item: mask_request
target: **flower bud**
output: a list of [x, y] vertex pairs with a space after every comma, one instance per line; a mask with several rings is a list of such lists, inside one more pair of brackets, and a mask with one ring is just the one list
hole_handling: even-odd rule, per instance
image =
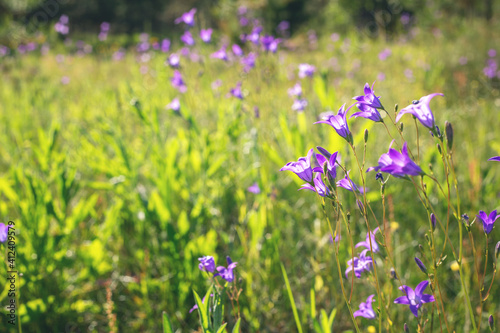
[[453, 145], [453, 128], [451, 124], [447, 120], [445, 123], [445, 131], [447, 140], [447, 144], [448, 150], [450, 150], [451, 152]]
[[488, 323], [491, 331], [493, 332], [494, 330], [494, 319], [492, 315], [490, 315], [488, 319]]
[[395, 109], [394, 107], [395, 114], [398, 110], [398, 104], [395, 104]]
[[424, 274], [427, 274], [427, 269], [425, 265], [423, 263], [419, 258], [416, 257], [414, 258], [416, 263], [420, 269]]
[[400, 132], [402, 133], [404, 128], [404, 124], [402, 123], [400, 123]]
[[391, 267], [390, 274], [393, 279], [397, 279], [397, 275], [394, 268], [392, 268]]
[[497, 260], [500, 254], [500, 241], [498, 242], [497, 243], [495, 247], [495, 257]]
[[368, 129], [365, 129], [364, 136], [364, 142], [367, 143], [368, 139], [368, 133], [369, 135]]
[[410, 332], [407, 324], [405, 322], [404, 327], [404, 333], [409, 333]]
[[440, 144], [437, 144], [437, 147], [440, 154], [442, 154], [442, 150]]
[[435, 230], [436, 226], [436, 218], [434, 214], [435, 213], [431, 213], [430, 218], [431, 218], [432, 230], [433, 231]]
[[384, 182], [384, 179], [382, 173], [378, 172], [376, 175], [376, 180], [378, 180], [382, 182]]
[[439, 139], [441, 137], [441, 133], [439, 128], [436, 124], [435, 129], [436, 127], [436, 132]]

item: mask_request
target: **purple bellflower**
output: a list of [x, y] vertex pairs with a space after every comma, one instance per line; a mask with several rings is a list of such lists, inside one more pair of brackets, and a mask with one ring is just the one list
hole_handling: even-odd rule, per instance
[[248, 191], [251, 193], [255, 194], [259, 194], [261, 192], [260, 187], [259, 187], [257, 182], [254, 182], [251, 186], [247, 188], [247, 192]]
[[208, 43], [211, 41], [211, 37], [213, 32], [213, 29], [209, 28], [210, 29], [201, 29], [200, 33], [200, 37], [203, 42]]
[[433, 295], [427, 294], [423, 294], [423, 292], [427, 287], [429, 283], [426, 279], [425, 281], [420, 282], [414, 290], [410, 287], [404, 285], [401, 287], [399, 287], [400, 290], [405, 292], [407, 295], [399, 297], [394, 300], [394, 303], [398, 304], [402, 304], [409, 305], [411, 312], [418, 318], [418, 309], [425, 303], [434, 302], [435, 300]]
[[165, 53], [169, 52], [170, 48], [171, 42], [169, 39], [166, 38], [162, 40], [161, 45], [161, 50], [164, 54]]
[[[336, 164], [338, 152], [336, 152], [332, 154], [326, 154], [325, 155], [321, 154], [316, 154], [316, 158], [319, 164], [320, 165], [312, 169], [315, 172], [323, 173], [325, 164], [326, 162], [327, 172], [328, 172], [327, 176], [330, 183], [333, 184], [335, 183], [335, 179], [337, 175], [336, 168]], [[327, 152], [324, 148], [319, 147], [318, 150], [323, 151], [323, 150]], [[330, 155], [328, 159], [327, 156], [329, 155]]]
[[176, 25], [182, 22], [191, 27], [195, 26], [194, 25], [194, 16], [197, 10], [195, 7], [188, 12], [182, 14], [182, 16], [181, 16], [174, 21]]
[[182, 77], [181, 73], [177, 70], [174, 71], [174, 75], [171, 79], [171, 83], [174, 88], [178, 89], [181, 93], [185, 93], [187, 90], [187, 88], [182, 78]]
[[299, 178], [309, 183], [313, 182], [313, 171], [311, 167], [311, 159], [315, 151], [311, 148], [308, 152], [307, 157], [300, 157], [297, 162], [290, 162], [280, 169], [280, 171], [291, 171], [295, 173]]
[[366, 235], [366, 240], [362, 242], [358, 242], [355, 246], [355, 248], [361, 247], [362, 246], [369, 250], [370, 250], [370, 238], [371, 240], [371, 247], [374, 253], [379, 252], [379, 250], [380, 250], [375, 238], [375, 234], [379, 231], [379, 227], [377, 227]]
[[167, 60], [170, 67], [174, 68], [178, 68], [180, 63], [180, 56], [178, 54], [174, 53], [172, 53], [168, 58]]
[[226, 46], [224, 45], [217, 51], [211, 54], [211, 58], [214, 58], [219, 59], [225, 61], [229, 60], [228, 59], [228, 56], [226, 50]]
[[354, 192], [352, 191], [357, 191], [360, 193], [364, 193], [364, 189], [363, 187], [359, 187], [351, 180], [349, 176], [350, 170], [348, 170], [346, 176], [342, 179], [341, 179], [336, 183], [338, 187], [341, 187], [349, 191]]
[[480, 210], [478, 215], [476, 217], [480, 218], [483, 224], [484, 231], [487, 235], [488, 234], [492, 231], [495, 221], [500, 217], [500, 215], [497, 214], [497, 210], [493, 210], [488, 216], [485, 212]]
[[288, 89], [288, 95], [292, 97], [297, 96], [301, 96], [302, 94], [302, 90], [301, 86], [299, 82], [297, 82], [293, 87]]
[[241, 63], [242, 63], [244, 67], [243, 69], [245, 72], [249, 72], [250, 69], [255, 67], [256, 58], [257, 56], [255, 53], [251, 52], [246, 56], [241, 58]]
[[352, 114], [350, 118], [355, 117], [355, 118], [360, 117], [362, 117], [371, 120], [375, 122], [381, 122], [383, 121], [381, 116], [378, 110], [377, 109], [372, 107], [367, 104], [356, 104], [357, 108], [361, 111]]
[[302, 63], [304, 64], [299, 64], [298, 69], [299, 69], [299, 73], [298, 74], [299, 78], [312, 77], [314, 74], [316, 69], [314, 68], [316, 67], [306, 63]]
[[333, 127], [338, 134], [343, 138], [349, 142], [353, 141], [352, 140], [352, 136], [349, 130], [348, 125], [346, 119], [346, 115], [349, 110], [354, 104], [345, 109], [345, 103], [339, 110], [337, 115], [330, 115], [323, 118], [324, 119], [313, 124], [323, 123], [327, 124]]
[[262, 27], [258, 26], [256, 27], [254, 27], [252, 31], [246, 38], [246, 39], [256, 45], [259, 45], [260, 33], [263, 29]]
[[189, 46], [191, 46], [195, 44], [194, 38], [189, 30], [186, 30], [182, 36], [180, 38], [181, 41], [185, 44]]
[[435, 123], [433, 114], [429, 106], [429, 104], [433, 97], [438, 96], [445, 96], [441, 93], [434, 93], [423, 97], [418, 100], [413, 100], [412, 104], [401, 110], [398, 114], [396, 118], [396, 122], [398, 122], [404, 114], [409, 113], [416, 117], [423, 125], [429, 129], [434, 132], [435, 130]]
[[364, 88], [364, 95], [354, 97], [353, 99], [358, 101], [360, 105], [361, 104], [364, 104], [369, 106], [373, 108], [382, 108], [382, 105], [379, 100], [380, 96], [377, 97], [374, 93], [373, 87], [375, 82], [373, 82], [371, 89], [367, 82]]
[[494, 157], [493, 157], [487, 160], [490, 161], [500, 161], [500, 156], [496, 156]]
[[296, 99], [293, 104], [292, 106], [292, 110], [295, 111], [304, 111], [305, 107], [308, 105], [308, 101], [305, 99]]
[[234, 273], [233, 271], [235, 267], [236, 269], [237, 263], [238, 262], [232, 262], [231, 258], [228, 256], [226, 257], [228, 266], [226, 269], [224, 266], [218, 266], [217, 269], [218, 273], [213, 276], [220, 276], [225, 280], [228, 282], [233, 282], [234, 278]]
[[212, 272], [212, 274], [215, 270], [215, 262], [213, 257], [211, 256], [205, 256], [197, 259], [200, 261], [199, 268], [200, 270], [205, 271]]
[[375, 295], [369, 295], [365, 303], [361, 302], [359, 306], [359, 310], [355, 311], [353, 314], [354, 318], [360, 316], [369, 319], [375, 319], [376, 315], [372, 307], [372, 302], [374, 302], [373, 298], [374, 298]]
[[239, 81], [234, 89], [233, 87], [230, 91], [230, 94], [235, 97], [241, 100], [244, 98], [242, 93], [241, 86], [242, 83], [240, 82]]
[[327, 197], [331, 194], [328, 188], [324, 183], [321, 176], [321, 173], [317, 173], [313, 180], [313, 182], [314, 186], [308, 183], [309, 184], [303, 184], [302, 186], [299, 190], [307, 189], [317, 193], [319, 195], [323, 197]]
[[241, 48], [238, 44], [233, 44], [232, 47], [232, 51], [234, 55], [240, 57], [244, 55], [242, 54], [244, 54], [242, 49]]
[[172, 110], [176, 112], [179, 112], [180, 110], [180, 103], [179, 98], [175, 97], [168, 105], [167, 103], [166, 109]]
[[403, 178], [409, 176], [416, 176], [424, 174], [422, 170], [409, 156], [407, 146], [407, 142], [405, 142], [402, 148], [401, 153], [394, 149], [390, 148], [388, 153], [381, 155], [378, 161], [379, 166], [367, 168], [367, 172], [374, 170], [381, 171], [387, 173], [399, 178]]
[[348, 277], [348, 273], [352, 271], [354, 271], [355, 276], [359, 279], [360, 277], [361, 279], [361, 273], [365, 271], [370, 271], [373, 265], [373, 259], [369, 256], [366, 255], [369, 250], [365, 249], [367, 250], [363, 250], [359, 256], [349, 260], [347, 263], [348, 266], [345, 272], [346, 279]]

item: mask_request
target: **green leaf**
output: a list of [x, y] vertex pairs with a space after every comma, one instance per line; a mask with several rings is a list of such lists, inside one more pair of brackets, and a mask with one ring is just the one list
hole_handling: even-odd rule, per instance
[[208, 314], [209, 306], [208, 308], [209, 301], [207, 297], [209, 297], [211, 290], [212, 292], [212, 286], [205, 295], [205, 299], [206, 303], [203, 303], [198, 294], [193, 290], [193, 291], [195, 298], [196, 303], [198, 307], [198, 311], [200, 318], [200, 322], [204, 333], [205, 332], [210, 332], [209, 328], [210, 324]]
[[328, 316], [325, 310], [323, 308], [320, 313], [320, 317], [321, 325], [324, 333], [325, 332], [330, 332], [331, 330], [329, 326]]
[[293, 295], [287, 275], [286, 271], [282, 263], [280, 263], [282, 271], [286, 286], [292, 309], [298, 332], [301, 333], [303, 332], [299, 316], [297, 310]]
[[314, 288], [311, 288], [310, 291], [310, 315], [312, 319], [315, 319], [316, 317], [316, 310], [315, 293]]
[[166, 312], [163, 312], [163, 333], [174, 333], [171, 322]]
[[334, 320], [336, 316], [337, 310], [335, 307], [330, 314], [329, 318], [328, 319], [328, 324], [330, 329], [332, 328]]
[[217, 333], [221, 333], [225, 331], [225, 327], [227, 326], [227, 323], [224, 323], [217, 331]]
[[241, 318], [238, 318], [238, 319], [234, 327], [233, 328], [232, 333], [239, 333], [240, 331]]

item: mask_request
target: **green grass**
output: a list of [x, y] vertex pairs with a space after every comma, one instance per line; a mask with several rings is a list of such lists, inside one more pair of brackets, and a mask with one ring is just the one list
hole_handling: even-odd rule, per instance
[[[436, 97], [430, 105], [443, 132], [445, 119], [455, 126], [454, 153], [461, 190], [462, 211], [473, 218], [480, 209], [490, 211], [498, 207], [500, 165], [485, 160], [500, 153], [498, 130], [500, 99], [498, 80], [488, 81], [482, 73], [488, 49], [500, 45], [499, 31], [472, 21], [456, 27], [442, 23], [442, 38], [423, 30], [412, 40], [386, 42], [349, 34], [350, 48], [342, 54], [342, 41], [334, 43], [322, 38], [317, 49], [302, 48], [259, 57], [256, 68], [244, 75], [239, 65], [230, 65], [208, 57], [215, 47], [201, 48], [204, 63], [182, 62], [182, 70], [189, 91], [183, 96], [170, 86], [171, 69], [164, 65], [165, 57], [157, 53], [148, 65], [150, 74], [142, 75], [132, 53], [117, 63], [106, 54], [81, 57], [67, 55], [61, 65], [55, 61], [56, 51], [42, 57], [35, 55], [0, 60], [0, 195], [0, 215], [4, 221], [15, 220], [17, 233], [17, 268], [22, 272], [19, 315], [25, 332], [58, 332], [73, 328], [101, 332], [109, 331], [109, 319], [104, 310], [112, 304], [118, 331], [161, 331], [164, 310], [176, 330], [198, 329], [200, 323], [196, 313], [187, 313], [195, 302], [192, 289], [204, 295], [209, 286], [198, 268], [198, 256], [214, 255], [218, 264], [224, 264], [226, 254], [239, 263], [236, 271], [243, 289], [240, 299], [243, 332], [293, 332], [299, 319], [305, 331], [311, 331], [317, 319], [310, 315], [312, 305], [325, 315], [337, 309], [332, 331], [339, 332], [354, 329], [341, 294], [329, 230], [315, 194], [297, 191], [302, 182], [294, 175], [278, 171], [284, 164], [306, 154], [307, 150], [318, 145], [340, 153], [348, 170], [357, 168], [343, 141], [327, 125], [312, 125], [323, 111], [337, 109], [361, 93], [365, 81], [371, 84], [382, 71], [387, 77], [374, 85], [388, 111], [398, 102], [400, 109], [415, 99], [434, 92], [443, 92], [446, 98]], [[405, 283], [413, 287], [425, 277], [412, 262], [420, 244], [426, 246], [424, 235], [428, 227], [427, 213], [417, 200], [412, 184], [392, 178], [386, 189], [388, 219], [400, 226], [391, 235], [397, 269]], [[453, 260], [450, 253], [439, 271], [449, 324], [459, 331], [471, 329], [457, 273], [450, 269]], [[364, 128], [370, 129], [366, 166], [375, 165], [380, 155], [386, 152], [391, 140], [382, 126], [363, 119], [349, 120], [357, 148], [362, 152]], [[302, 80], [304, 93], [310, 104], [304, 113], [293, 112], [287, 90], [296, 83], [297, 64], [305, 62], [316, 65], [319, 71], [313, 80]], [[431, 137], [420, 127], [420, 164], [426, 172], [432, 162], [436, 176], [443, 180], [443, 170]], [[366, 227], [352, 195], [342, 191], [343, 206], [351, 212], [351, 231], [355, 242], [365, 239]], [[378, 257], [381, 288], [389, 301], [401, 295], [388, 274], [390, 266], [383, 254]], [[405, 321], [416, 331], [416, 322], [406, 307], [387, 304], [394, 332], [400, 332]], [[369, 279], [354, 280], [353, 309], [375, 291]], [[368, 197], [378, 217], [382, 216], [381, 196], [373, 174], [367, 174]], [[469, 240], [464, 243], [466, 284], [476, 283]], [[488, 314], [498, 312], [499, 289], [494, 286], [482, 316], [484, 330]], [[430, 199], [444, 220], [447, 205], [429, 183]], [[403, 117], [404, 131], [415, 151], [415, 127], [410, 116]], [[247, 94], [243, 102], [225, 96], [238, 80]], [[346, 234], [338, 253], [343, 271], [351, 253]], [[175, 96], [180, 96], [182, 107], [180, 116], [164, 108]], [[452, 220], [449, 233], [454, 246], [458, 247], [457, 224]], [[393, 54], [383, 63], [376, 55], [388, 46]], [[477, 247], [483, 247], [481, 228], [473, 226]], [[500, 235], [497, 227], [490, 236], [490, 254]], [[262, 190], [257, 196], [245, 190], [256, 181]], [[223, 83], [218, 92], [212, 92], [211, 83], [220, 77]], [[8, 304], [7, 288], [0, 292], [0, 304]], [[226, 303], [228, 328], [236, 323]], [[480, 303], [476, 290], [469, 292], [474, 307]], [[357, 318], [360, 328], [379, 324]], [[286, 271], [291, 289], [285, 288], [281, 263]], [[436, 231], [438, 249], [443, 243], [443, 232]], [[457, 63], [460, 56], [469, 57], [466, 67]], [[408, 80], [403, 71], [411, 68], [415, 79]], [[71, 78], [69, 85], [59, 83], [63, 75]], [[260, 119], [254, 116], [254, 105], [259, 107]], [[343, 280], [349, 293], [351, 281]], [[492, 278], [489, 266], [486, 283]], [[293, 290], [294, 303], [287, 298]]]

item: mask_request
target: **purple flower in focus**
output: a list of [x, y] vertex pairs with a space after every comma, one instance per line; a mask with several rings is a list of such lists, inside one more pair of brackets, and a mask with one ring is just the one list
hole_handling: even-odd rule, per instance
[[166, 109], [168, 109], [172, 110], [176, 112], [180, 111], [180, 103], [179, 98], [175, 97], [168, 105], [167, 103]]
[[327, 124], [333, 127], [338, 134], [349, 142], [352, 140], [352, 136], [349, 130], [348, 125], [346, 119], [346, 115], [349, 110], [354, 104], [345, 109], [345, 104], [343, 104], [339, 110], [337, 115], [330, 115], [323, 118], [324, 119], [313, 124], [323, 123]]
[[295, 173], [299, 178], [309, 183], [313, 181], [313, 171], [311, 167], [311, 159], [315, 151], [311, 148], [308, 152], [307, 157], [300, 157], [297, 162], [290, 162], [280, 169], [280, 171], [291, 171]]
[[429, 106], [430, 101], [436, 96], [445, 96], [441, 93], [434, 93], [423, 97], [418, 100], [413, 100], [412, 104], [401, 110], [398, 114], [396, 118], [396, 122], [398, 122], [404, 114], [409, 113], [416, 117], [424, 126], [428, 128], [433, 132], [435, 131], [435, 123], [433, 114]]
[[359, 279], [360, 277], [361, 279], [361, 273], [365, 271], [369, 271], [372, 269], [373, 265], [373, 259], [369, 256], [366, 255], [369, 250], [363, 250], [359, 256], [359, 258], [355, 257], [349, 260], [347, 263], [348, 266], [345, 272], [346, 279], [348, 277], [348, 273], [352, 271], [354, 271], [355, 276]]
[[165, 53], [169, 52], [170, 48], [171, 42], [169, 39], [166, 38], [162, 40], [161, 45], [161, 50], [164, 54]]
[[228, 267], [226, 268], [222, 266], [218, 266], [216, 270], [220, 273], [213, 275], [216, 276], [220, 276], [225, 280], [228, 282], [233, 282], [234, 278], [234, 274], [233, 271], [236, 266], [237, 266], [237, 262], [232, 262], [231, 258], [227, 255], [227, 261]]
[[183, 13], [181, 17], [178, 18], [174, 21], [176, 25], [180, 23], [183, 22], [189, 26], [191, 27], [194, 26], [194, 16], [197, 10], [195, 9], [197, 8], [194, 8], [189, 11], [190, 12]]
[[357, 108], [361, 111], [353, 114], [352, 114], [350, 118], [355, 117], [355, 118], [360, 117], [362, 117], [371, 120], [375, 122], [382, 122], [382, 118], [378, 110], [366, 104], [356, 104]]
[[382, 154], [378, 161], [378, 166], [368, 168], [366, 172], [369, 172], [374, 170], [383, 172], [388, 173], [396, 177], [401, 178], [408, 176], [416, 176], [424, 174], [422, 170], [409, 156], [407, 146], [407, 142], [405, 142], [402, 148], [401, 153], [394, 149], [390, 148], [388, 153]]
[[200, 33], [200, 37], [203, 42], [208, 43], [211, 41], [211, 37], [213, 32], [213, 29], [209, 28], [210, 29], [201, 29]]
[[492, 230], [495, 222], [500, 216], [500, 215], [497, 215], [497, 210], [493, 210], [488, 216], [485, 212], [480, 210], [478, 215], [476, 216], [482, 221], [485, 234], [489, 234]]
[[226, 46], [224, 45], [217, 51], [211, 54], [211, 58], [214, 58], [219, 59], [225, 61], [229, 60], [228, 59], [227, 53], [226, 50]]
[[331, 194], [328, 188], [324, 183], [323, 181], [320, 173], [317, 173], [313, 180], [313, 182], [314, 186], [308, 183], [309, 184], [303, 184], [301, 188], [299, 190], [307, 189], [317, 193], [319, 195], [323, 197], [327, 197]]
[[242, 83], [240, 82], [239, 81], [234, 89], [233, 87], [230, 91], [230, 94], [235, 97], [241, 100], [244, 98], [242, 93], [241, 86]]
[[374, 298], [375, 295], [369, 295], [365, 303], [361, 302], [359, 306], [359, 310], [355, 311], [352, 316], [356, 317], [361, 316], [367, 319], [375, 319], [376, 315], [372, 307], [372, 302], [374, 302], [373, 298]]
[[195, 42], [193, 37], [192, 36], [191, 32], [188, 30], [186, 30], [182, 36], [180, 38], [181, 41], [185, 44], [189, 46], [195, 45], [194, 44]]
[[335, 183], [335, 179], [337, 175], [336, 169], [336, 165], [338, 152], [331, 154], [325, 149], [321, 147], [317, 147], [322, 154], [316, 154], [316, 159], [319, 165], [313, 168], [313, 172], [324, 173], [325, 162], [326, 164], [327, 172], [328, 172], [327, 176], [329, 181], [331, 184]]
[[257, 183], [258, 182], [254, 182], [251, 186], [247, 188], [247, 192], [248, 191], [255, 194], [259, 194], [261, 191]]
[[379, 231], [379, 226], [372, 231], [368, 233], [367, 233], [365, 241], [357, 243], [355, 246], [355, 248], [361, 247], [362, 246], [369, 250], [370, 250], [370, 238], [371, 240], [371, 249], [372, 249], [374, 253], [379, 252], [379, 250], [380, 250], [375, 238], [375, 234]]
[[347, 190], [352, 192], [356, 191], [360, 193], [362, 193], [364, 192], [364, 188], [363, 187], [359, 187], [351, 180], [349, 176], [350, 170], [349, 170], [343, 179], [341, 179], [335, 184], [339, 187], [341, 187]]
[[174, 53], [172, 53], [168, 58], [167, 60], [170, 67], [174, 68], [178, 68], [180, 63], [180, 56], [178, 54]]
[[7, 225], [3, 223], [0, 223], [0, 243], [2, 243], [6, 241], [8, 237], [9, 228], [13, 227], [12, 226]]
[[187, 90], [187, 88], [182, 78], [182, 77], [181, 73], [177, 70], [174, 71], [174, 75], [171, 79], [172, 86], [177, 89], [182, 93], [185, 93]]
[[364, 88], [364, 95], [353, 97], [353, 99], [358, 101], [360, 105], [361, 104], [364, 104], [373, 108], [382, 108], [382, 106], [379, 100], [380, 96], [377, 97], [374, 93], [373, 87], [375, 82], [373, 82], [371, 89], [367, 82]]
[[241, 48], [238, 44], [233, 44], [232, 46], [232, 50], [233, 54], [239, 57], [243, 56], [243, 54], [244, 54], [242, 49]]
[[316, 69], [314, 68], [316, 67], [306, 63], [302, 63], [304, 64], [299, 64], [298, 69], [299, 69], [299, 73], [298, 74], [299, 78], [312, 77], [314, 74]]
[[394, 303], [398, 304], [402, 304], [409, 305], [411, 311], [418, 319], [418, 310], [424, 303], [435, 302], [434, 296], [427, 294], [423, 294], [423, 292], [427, 287], [429, 283], [426, 279], [417, 285], [414, 291], [411, 287], [409, 287], [404, 285], [398, 288], [406, 293], [406, 295], [399, 297], [394, 300]]
[[202, 271], [214, 272], [215, 270], [215, 262], [213, 257], [211, 256], [205, 256], [197, 259], [200, 261], [199, 268]]
[[308, 105], [308, 101], [305, 99], [295, 99], [292, 105], [292, 110], [295, 111], [304, 111], [307, 105]]

